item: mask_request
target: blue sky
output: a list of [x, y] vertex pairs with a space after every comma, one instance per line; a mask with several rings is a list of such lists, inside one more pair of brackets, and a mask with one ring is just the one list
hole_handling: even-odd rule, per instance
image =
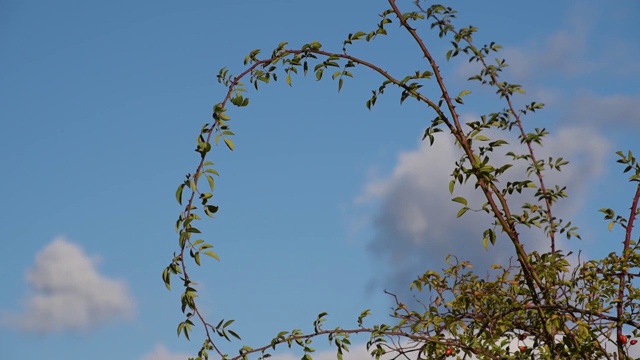
[[[235, 73], [242, 71], [242, 59], [251, 49], [262, 48], [267, 53], [282, 40], [294, 47], [315, 40], [338, 52], [347, 33], [373, 29], [386, 2], [327, 0], [321, 4], [295, 1], [191, 2], [143, 1], [125, 3], [14, 1], [0, 3], [0, 108], [2, 119], [0, 168], [3, 176], [0, 239], [5, 274], [0, 299], [0, 357], [8, 359], [176, 359], [195, 354], [201, 341], [198, 332], [191, 343], [174, 335], [180, 316], [178, 291], [167, 292], [159, 277], [177, 245], [173, 224], [181, 209], [174, 200], [175, 187], [196, 164], [195, 136], [225, 92], [214, 77], [223, 65]], [[470, 217], [458, 222], [445, 185], [456, 150], [444, 136], [431, 149], [419, 140], [431, 114], [409, 100], [400, 108], [396, 92], [382, 98], [371, 112], [363, 105], [380, 80], [362, 70], [338, 93], [334, 82], [295, 78], [293, 89], [280, 82], [249, 93], [250, 107], [230, 111], [237, 151], [216, 148], [210, 155], [221, 175], [216, 184], [215, 202], [221, 209], [216, 219], [200, 226], [221, 257], [221, 263], [208, 262], [193, 275], [200, 279], [201, 304], [212, 320], [233, 318], [243, 341], [225, 349], [232, 353], [243, 344], [262, 345], [282, 329], [309, 328], [317, 312], [329, 311], [329, 326], [351, 326], [362, 309], [372, 308], [375, 320], [384, 321], [391, 300], [381, 292], [385, 288], [406, 296], [409, 281], [427, 268], [437, 268], [450, 251], [481, 264], [505, 260], [510, 252], [499, 244], [488, 253], [479, 245], [483, 219]], [[502, 0], [488, 6], [466, 1], [452, 4], [460, 11], [460, 24], [479, 26], [478, 43], [497, 41], [511, 66], [506, 74], [529, 92], [521, 101], [542, 101], [548, 108], [530, 119], [527, 127], [546, 127], [552, 131], [544, 151], [573, 160], [571, 168], [550, 180], [568, 184], [571, 197], [558, 210], [579, 224], [583, 240], [562, 244], [563, 249], [582, 249], [592, 258], [616, 249], [620, 233], [609, 234], [596, 209], [608, 206], [627, 213], [631, 191], [615, 162], [614, 150], [638, 150], [640, 89], [639, 45], [633, 26], [640, 15], [640, 3], [624, 0], [613, 6], [594, 1], [545, 1], [522, 3]], [[425, 66], [407, 35], [392, 25], [389, 38], [353, 47], [352, 53], [377, 62], [401, 77]], [[464, 62], [441, 63], [452, 89], [472, 88], [474, 96], [461, 111], [467, 119], [503, 107], [492, 97], [463, 81], [473, 71]], [[433, 52], [442, 55], [447, 44], [428, 36]], [[408, 1], [398, 3], [406, 10], [413, 6]], [[532, 240], [530, 248], [543, 247]]]

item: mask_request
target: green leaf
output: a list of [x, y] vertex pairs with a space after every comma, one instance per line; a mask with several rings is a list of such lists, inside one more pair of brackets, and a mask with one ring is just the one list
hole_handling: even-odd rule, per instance
[[207, 180], [210, 187], [210, 189], [213, 193], [215, 184], [213, 177], [209, 175], [206, 175]]
[[456, 217], [458, 218], [460, 217], [465, 213], [466, 213], [469, 208], [465, 206], [466, 207], [461, 208], [458, 212]]
[[359, 31], [355, 33], [352, 37], [353, 40], [359, 40], [361, 37], [366, 35], [366, 33], [362, 31]]
[[202, 243], [205, 241], [202, 239], [196, 239], [198, 240], [194, 241], [192, 245], [193, 245], [193, 247], [197, 246], [197, 245]]
[[244, 99], [242, 95], [238, 94], [234, 97], [230, 99], [231, 103], [237, 106], [242, 106]]
[[184, 182], [182, 185], [181, 183], [177, 189], [176, 194], [176, 198], [179, 204], [182, 205], [182, 198], [183, 190], [185, 186]]
[[358, 318], [358, 326], [362, 326], [363, 321], [365, 317], [369, 316], [371, 312], [369, 311], [371, 310], [367, 309], [363, 311]]
[[171, 290], [170, 281], [170, 275], [171, 277], [170, 268], [168, 267], [163, 270], [162, 277], [165, 285], [168, 290]]
[[208, 173], [209, 173], [219, 176], [219, 174], [217, 170], [213, 169], [206, 169], [205, 172]]
[[214, 252], [210, 250], [208, 250], [203, 253], [208, 256], [209, 256], [218, 261], [220, 261], [220, 259], [218, 255]]
[[227, 147], [232, 151], [234, 150], [234, 145], [233, 141], [229, 138], [224, 138], [224, 141]]
[[368, 33], [366, 37], [366, 41], [368, 42], [376, 35], [375, 32], [371, 31], [373, 32]]
[[292, 81], [291, 76], [292, 75], [288, 74], [287, 73], [286, 80], [287, 85], [292, 86]]
[[492, 245], [495, 245], [496, 237], [495, 232], [491, 229], [486, 229], [483, 233], [483, 246], [487, 249], [488, 249], [488, 245], [489, 241]]
[[181, 214], [178, 219], [177, 218], [175, 229], [176, 227], [176, 232], [178, 232], [181, 226], [183, 221], [182, 214]]
[[211, 213], [215, 213], [217, 212], [219, 208], [218, 206], [210, 205], [206, 205], [206, 209]]
[[467, 200], [465, 198], [461, 197], [457, 197], [451, 200], [458, 203], [459, 203], [465, 206], [467, 206]]

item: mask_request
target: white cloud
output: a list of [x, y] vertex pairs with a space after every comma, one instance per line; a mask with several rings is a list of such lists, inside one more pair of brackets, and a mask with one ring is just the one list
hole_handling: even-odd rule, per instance
[[180, 353], [172, 353], [162, 344], [156, 344], [152, 351], [144, 355], [140, 360], [185, 360], [193, 356], [188, 354]]
[[26, 298], [24, 313], [11, 316], [5, 320], [26, 331], [47, 333], [68, 330], [83, 330], [93, 328], [112, 321], [132, 317], [134, 304], [125, 284], [121, 281], [108, 278], [98, 272], [95, 266], [96, 260], [88, 257], [81, 248], [62, 237], [58, 237], [36, 255], [35, 265], [27, 272], [26, 279], [33, 291]]
[[[465, 196], [472, 208], [477, 208], [485, 201], [482, 193], [471, 186], [458, 186], [453, 196], [449, 194], [447, 187], [454, 164], [461, 154], [449, 136], [439, 136], [432, 148], [423, 141], [416, 150], [400, 154], [394, 169], [388, 177], [372, 181], [365, 185], [361, 195], [356, 198], [356, 204], [374, 201], [379, 207], [372, 223], [374, 233], [371, 248], [375, 255], [387, 262], [388, 267], [380, 266], [382, 274], [392, 273], [377, 284], [399, 295], [405, 300], [409, 298], [407, 292], [409, 282], [428, 269], [440, 269], [447, 254], [455, 254], [461, 260], [470, 260], [477, 269], [486, 269], [493, 263], [506, 263], [513, 254], [512, 246], [506, 238], [498, 238], [496, 245], [485, 250], [482, 245], [482, 231], [490, 226], [491, 219], [484, 213], [468, 212], [458, 220], [456, 214], [460, 206], [450, 200], [456, 196]], [[569, 185], [569, 198], [559, 203], [554, 214], [566, 218], [575, 213], [582, 204], [583, 195], [590, 180], [602, 173], [602, 165], [605, 155], [609, 150], [608, 142], [596, 132], [587, 128], [565, 128], [545, 138], [544, 146], [537, 153], [539, 159], [561, 156], [573, 162], [560, 173], [554, 171], [545, 176], [546, 185]], [[526, 241], [527, 250], [548, 250], [548, 243], [539, 239]], [[524, 166], [516, 164], [503, 180], [525, 177]], [[524, 196], [513, 196], [511, 204], [514, 209], [524, 200]], [[501, 157], [496, 154], [493, 159], [498, 161]], [[511, 140], [511, 144], [518, 144], [518, 140]], [[515, 149], [511, 146], [503, 151]]]

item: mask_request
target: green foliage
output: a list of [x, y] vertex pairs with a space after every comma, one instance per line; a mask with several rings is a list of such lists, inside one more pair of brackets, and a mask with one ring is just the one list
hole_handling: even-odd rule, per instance
[[[440, 5], [423, 6], [423, 1], [415, 1], [416, 11], [401, 12], [394, 0], [389, 0], [390, 8], [384, 11], [374, 30], [351, 32], [343, 42], [341, 51], [331, 52], [316, 40], [297, 48], [282, 42], [267, 57], [260, 57], [260, 50], [253, 50], [244, 59], [245, 69], [234, 77], [225, 67], [219, 71], [218, 80], [227, 90], [223, 100], [213, 107], [213, 123], [203, 125], [196, 139], [196, 152], [201, 156], [194, 172], [187, 175], [176, 191], [176, 199], [184, 208], [177, 219], [178, 247], [161, 276], [168, 290], [175, 275], [182, 281], [181, 310], [185, 317], [176, 330], [188, 339], [197, 324], [202, 326], [205, 339], [196, 359], [207, 359], [211, 350], [223, 359], [267, 358], [279, 345], [300, 348], [302, 360], [311, 360], [315, 350], [311, 345], [314, 338], [325, 335], [336, 350], [338, 360], [349, 350], [351, 334], [367, 333], [370, 337], [366, 347], [376, 360], [384, 355], [417, 357], [421, 359], [443, 359], [447, 357], [490, 359], [628, 359], [629, 336], [640, 337], [640, 290], [634, 284], [640, 265], [639, 242], [632, 237], [633, 224], [639, 213], [640, 185], [640, 165], [630, 151], [617, 153], [630, 182], [638, 184], [627, 218], [608, 208], [601, 209], [610, 231], [616, 224], [626, 232], [621, 249], [600, 260], [580, 261], [572, 266], [566, 254], [556, 249], [556, 234], [579, 238], [576, 226], [553, 215], [553, 205], [567, 196], [566, 187], [545, 184], [543, 173], [561, 170], [569, 163], [562, 158], [537, 159], [536, 149], [544, 144], [548, 131], [542, 127], [527, 132], [523, 123], [525, 115], [543, 108], [544, 104], [531, 102], [522, 109], [514, 108], [513, 96], [525, 93], [520, 85], [506, 82], [499, 77], [508, 63], [502, 58], [491, 59], [502, 47], [494, 42], [481, 46], [475, 45], [473, 37], [478, 30], [475, 26], [455, 28], [456, 10]], [[484, 278], [473, 272], [472, 264], [452, 256], [447, 259], [448, 267], [440, 271], [428, 270], [409, 286], [424, 295], [419, 299], [428, 299], [421, 310], [410, 309], [392, 293], [396, 305], [391, 315], [395, 324], [364, 325], [369, 309], [361, 313], [354, 328], [323, 329], [327, 313], [321, 312], [313, 323], [313, 332], [305, 333], [298, 329], [278, 333], [269, 344], [255, 348], [243, 345], [235, 357], [223, 353], [214, 340], [214, 334], [229, 341], [241, 338], [230, 327], [234, 320], [220, 320], [215, 326], [207, 320], [198, 306], [196, 285], [187, 271], [188, 258], [200, 267], [202, 253], [219, 261], [212, 244], [191, 237], [202, 232], [195, 226], [202, 213], [213, 218], [219, 207], [210, 204], [216, 189], [214, 177], [219, 175], [207, 157], [220, 138], [230, 151], [235, 147], [226, 107], [230, 103], [240, 108], [249, 105], [242, 79], [257, 88], [283, 75], [287, 84], [292, 87], [294, 75], [312, 72], [319, 81], [327, 71], [340, 90], [357, 67], [381, 77], [381, 82], [364, 105], [371, 110], [389, 86], [400, 89], [400, 103], [412, 99], [427, 106], [436, 114], [425, 129], [423, 138], [433, 144], [438, 133], [451, 134], [460, 150], [460, 158], [455, 163], [448, 189], [453, 196], [457, 186], [472, 186], [484, 195], [483, 203], [473, 204], [463, 197], [455, 196], [451, 200], [461, 205], [458, 218], [470, 211], [485, 213], [490, 224], [482, 233], [482, 245], [487, 249], [498, 241], [509, 241], [513, 248], [515, 262], [506, 267], [495, 265], [491, 276]], [[447, 90], [439, 66], [419, 32], [429, 27], [452, 46], [444, 54], [447, 61], [463, 56], [481, 66], [479, 72], [469, 78], [491, 89], [504, 103], [504, 109], [479, 116], [479, 120], [463, 121], [458, 114], [471, 92], [463, 89], [455, 97]], [[359, 41], [372, 42], [379, 36], [387, 35], [386, 27], [395, 22], [403, 28], [419, 48], [426, 61], [426, 68], [396, 77], [375, 64], [350, 53], [350, 45]], [[525, 252], [520, 236], [522, 226], [539, 232], [549, 243], [549, 252]], [[515, 145], [498, 136], [502, 131], [515, 132], [519, 141]], [[421, 92], [424, 86], [439, 91], [438, 99], [429, 98]], [[495, 153], [503, 146], [510, 146], [505, 159]], [[513, 164], [524, 164], [525, 173], [515, 173]], [[502, 182], [506, 174], [510, 180]]]

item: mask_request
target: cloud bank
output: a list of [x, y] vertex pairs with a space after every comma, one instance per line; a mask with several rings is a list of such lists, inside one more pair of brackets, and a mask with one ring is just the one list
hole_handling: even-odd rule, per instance
[[[439, 136], [432, 148], [425, 142], [420, 143], [416, 150], [399, 154], [395, 166], [390, 175], [367, 183], [355, 202], [376, 204], [376, 211], [371, 224], [374, 235], [369, 248], [380, 263], [376, 287], [382, 287], [400, 295], [405, 300], [412, 296], [407, 292], [409, 283], [425, 271], [431, 269], [439, 270], [445, 265], [444, 260], [447, 255], [454, 254], [461, 260], [470, 260], [481, 274], [493, 264], [506, 264], [514, 253], [511, 244], [507, 238], [499, 236], [495, 246], [485, 250], [482, 244], [482, 232], [490, 225], [491, 219], [487, 214], [468, 211], [462, 218], [455, 218], [460, 206], [450, 200], [456, 196], [466, 197], [471, 208], [479, 208], [484, 201], [482, 193], [471, 186], [458, 186], [452, 196], [448, 193], [447, 187], [454, 164], [462, 154], [449, 136]], [[568, 218], [579, 209], [588, 183], [602, 172], [605, 155], [609, 150], [609, 144], [598, 132], [584, 128], [565, 128], [545, 138], [544, 147], [537, 152], [539, 158], [563, 156], [573, 162], [561, 172], [549, 172], [545, 179], [547, 185], [569, 185], [569, 198], [561, 201], [555, 208], [555, 215]], [[548, 240], [524, 236], [527, 250], [548, 251]], [[511, 172], [519, 175], [508, 175], [501, 180], [503, 184], [509, 177], [522, 179], [526, 176], [524, 166], [516, 163]], [[512, 196], [511, 206], [516, 209], [525, 200], [524, 196]], [[510, 144], [519, 144], [517, 140], [511, 138]], [[502, 151], [515, 150], [512, 145]], [[492, 159], [499, 160], [500, 156], [496, 154]]]
[[32, 291], [26, 296], [24, 313], [11, 315], [6, 320], [15, 326], [29, 332], [48, 333], [69, 330], [88, 330], [118, 320], [130, 318], [133, 314], [134, 302], [124, 282], [106, 277], [96, 270], [96, 260], [87, 256], [81, 248], [62, 237], [58, 237], [36, 255], [35, 264], [26, 274], [26, 280]]

